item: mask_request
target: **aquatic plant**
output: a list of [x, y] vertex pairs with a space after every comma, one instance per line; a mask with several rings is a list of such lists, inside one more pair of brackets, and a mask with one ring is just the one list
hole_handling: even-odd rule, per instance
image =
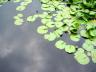
[[1, 6], [8, 1], [11, 1], [9, 0], [0, 0], [0, 6]]
[[[85, 65], [89, 63], [90, 61], [90, 56], [93, 63], [96, 63], [96, 1], [94, 0], [66, 0], [68, 1], [62, 0], [40, 0], [41, 6], [42, 11], [43, 9], [43, 13], [40, 14], [38, 13], [34, 15], [30, 16], [26, 18], [27, 21], [32, 23], [33, 22], [38, 18], [40, 18], [42, 24], [37, 28], [37, 32], [43, 36], [45, 37], [43, 38], [49, 41], [56, 41], [56, 39], [60, 39], [61, 40], [59, 40], [55, 43], [55, 47], [58, 49], [63, 50], [68, 53], [73, 54], [75, 60], [79, 63], [83, 65]], [[75, 42], [79, 42], [82, 37], [85, 40], [81, 47], [80, 47], [73, 45], [68, 44], [65, 40], [62, 40], [60, 38], [65, 34], [67, 34], [69, 35], [71, 40]], [[17, 12], [18, 11], [22, 11], [25, 10], [28, 6], [28, 5], [32, 3], [32, 0], [23, 0], [25, 1], [18, 0], [14, 0], [15, 4], [16, 2], [20, 2], [20, 5], [16, 7]], [[14, 24], [17, 25], [22, 25], [24, 21], [23, 22], [22, 16], [23, 18], [23, 14], [16, 14], [18, 15], [14, 16]], [[49, 31], [51, 28], [51, 32]]]

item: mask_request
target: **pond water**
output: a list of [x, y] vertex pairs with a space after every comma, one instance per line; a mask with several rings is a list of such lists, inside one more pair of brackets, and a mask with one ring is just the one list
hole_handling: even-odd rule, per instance
[[[14, 16], [18, 13], [22, 13], [15, 10], [15, 9], [18, 4], [14, 4], [10, 2], [7, 3], [1, 7], [0, 8], [0, 72], [96, 72], [96, 64], [91, 63], [87, 65], [84, 66], [79, 64], [74, 60], [73, 55], [68, 54], [63, 51], [60, 50], [55, 48], [54, 43], [55, 42], [49, 42], [43, 39], [43, 37], [37, 33], [36, 29], [40, 24], [40, 20], [38, 19], [32, 24], [25, 21], [23, 25], [21, 26], [15, 26], [14, 23], [13, 16]], [[22, 12], [23, 13], [25, 17], [23, 18], [25, 18], [30, 15], [35, 14], [38, 9], [39, 12], [43, 12], [40, 9], [40, 4], [38, 0], [33, 0], [33, 2], [26, 10]], [[78, 43], [73, 42], [69, 40], [68, 41], [67, 35], [66, 35], [62, 37], [65, 38], [67, 42], [74, 44], [78, 44], [80, 46], [82, 44], [82, 40]]]

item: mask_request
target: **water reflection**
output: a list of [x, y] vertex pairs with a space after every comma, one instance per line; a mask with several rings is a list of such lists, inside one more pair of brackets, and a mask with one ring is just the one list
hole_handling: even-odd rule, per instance
[[[43, 39], [43, 37], [36, 33], [37, 24], [38, 25], [40, 25], [40, 20], [38, 20], [33, 24], [27, 24], [25, 21], [25, 24], [19, 27], [14, 25], [12, 17], [18, 13], [15, 11], [15, 7], [19, 4], [15, 4], [7, 3], [7, 4], [1, 7], [0, 10], [0, 18], [1, 16], [0, 23], [0, 72], [95, 72], [95, 69], [96, 65], [94, 64], [90, 64], [86, 66], [83, 66], [77, 63], [74, 59], [72, 55], [67, 55], [69, 54], [64, 53], [64, 51], [61, 51], [57, 49], [53, 46], [54, 44], [54, 42], [50, 43], [47, 41]], [[27, 10], [23, 12], [25, 15], [26, 16], [33, 14], [37, 11], [35, 10], [40, 10], [39, 8], [40, 2], [39, 4], [38, 0], [33, 0], [34, 2], [32, 6], [31, 4]], [[65, 40], [68, 42], [70, 42], [67, 39]], [[40, 11], [38, 12], [43, 12], [41, 11]], [[29, 9], [31, 8], [32, 10]]]

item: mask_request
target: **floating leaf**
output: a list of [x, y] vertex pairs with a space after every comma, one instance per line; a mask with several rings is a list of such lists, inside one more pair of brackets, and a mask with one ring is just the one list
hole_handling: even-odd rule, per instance
[[90, 60], [86, 54], [85, 55], [84, 50], [80, 49], [78, 51], [77, 50], [75, 54], [74, 52], [74, 57], [77, 62], [83, 65], [85, 65], [89, 63], [90, 61]]
[[91, 51], [95, 48], [94, 47], [92, 43], [93, 42], [89, 40], [85, 40], [85, 41], [82, 46], [86, 51]]
[[63, 25], [63, 30], [66, 31], [70, 30], [69, 29], [69, 28], [66, 24], [64, 27]]
[[18, 17], [23, 17], [23, 14], [17, 14]]
[[74, 41], [79, 41], [80, 39], [80, 35], [76, 34], [71, 34], [70, 37], [71, 40]]
[[22, 0], [14, 0], [14, 3], [20, 2]]
[[23, 6], [27, 6], [29, 4], [26, 2], [21, 2], [20, 5]]
[[80, 33], [81, 36], [84, 37], [88, 38], [89, 36], [86, 30], [81, 30]]
[[94, 29], [96, 26], [96, 20], [89, 20], [87, 23], [87, 27], [86, 25], [87, 30], [92, 29]]
[[45, 3], [49, 2], [49, 0], [41, 0], [41, 2]]
[[48, 24], [46, 23], [51, 22], [51, 19], [48, 19], [44, 18], [40, 21], [44, 24]]
[[21, 19], [17, 16], [14, 16], [14, 19]]
[[56, 34], [61, 35], [63, 34], [63, 30], [59, 29], [58, 28], [55, 32]]
[[55, 26], [54, 22], [51, 21], [47, 23], [46, 26], [50, 28], [56, 27]]
[[95, 47], [96, 45], [96, 38], [92, 38], [92, 43]]
[[65, 52], [72, 53], [74, 53], [76, 51], [76, 47], [72, 45], [67, 45], [65, 48]]
[[64, 49], [66, 45], [66, 43], [62, 40], [60, 40], [55, 43], [56, 48], [60, 49]]
[[89, 30], [91, 31], [89, 32], [91, 36], [96, 36], [96, 30], [94, 28], [93, 30]]
[[58, 28], [64, 25], [62, 22], [55, 22], [56, 27]]
[[91, 52], [89, 50], [87, 53], [87, 56], [91, 56]]
[[95, 49], [91, 51], [91, 54], [92, 60], [95, 64], [96, 62], [96, 49]]
[[17, 25], [22, 25], [24, 21], [22, 20], [24, 19], [20, 19], [16, 20], [14, 24]]
[[41, 13], [43, 14], [39, 14], [39, 17], [42, 18], [46, 18], [48, 15], [48, 13], [46, 12]]
[[34, 22], [36, 20], [37, 16], [33, 15], [35, 16], [31, 16], [27, 17], [27, 21], [32, 22]]
[[56, 34], [51, 32], [50, 34], [46, 34], [45, 33], [44, 38], [50, 41], [52, 41], [56, 39]]
[[40, 26], [37, 28], [37, 32], [41, 34], [44, 34], [48, 32], [48, 28], [45, 26]]
[[22, 11], [27, 8], [24, 6], [19, 6], [15, 9], [18, 11]]

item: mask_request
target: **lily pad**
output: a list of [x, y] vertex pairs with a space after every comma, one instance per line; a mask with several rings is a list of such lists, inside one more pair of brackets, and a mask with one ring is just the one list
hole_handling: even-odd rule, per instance
[[89, 40], [85, 40], [85, 41], [82, 46], [86, 51], [91, 51], [95, 48], [94, 47], [92, 43], [93, 42]]
[[89, 32], [91, 36], [96, 36], [96, 29], [92, 29], [94, 30], [90, 30], [90, 32]]
[[72, 53], [74, 53], [76, 51], [76, 47], [72, 45], [67, 45], [65, 48], [65, 52]]
[[48, 27], [44, 26], [40, 26], [37, 28], [37, 32], [40, 34], [44, 34], [48, 32]]
[[92, 60], [95, 64], [96, 62], [96, 49], [95, 49], [91, 51], [91, 54]]
[[81, 36], [84, 37], [88, 38], [89, 36], [86, 30], [81, 30], [80, 33]]
[[58, 28], [64, 25], [64, 23], [62, 22], [55, 22], [56, 27]]
[[75, 52], [77, 53], [74, 53], [74, 57], [77, 62], [83, 65], [85, 65], [89, 63], [90, 61], [89, 57], [85, 54], [83, 50], [82, 49]]
[[66, 43], [62, 40], [60, 40], [55, 43], [56, 48], [60, 49], [64, 49], [66, 45]]
[[28, 18], [27, 16], [27, 21], [32, 22], [34, 22], [36, 20], [37, 16], [36, 17], [34, 16], [29, 16]]
[[71, 33], [70, 38], [72, 41], [76, 41], [76, 42], [80, 40], [81, 36], [80, 38], [80, 35], [76, 34], [72, 34]]
[[50, 41], [51, 41], [55, 40], [57, 36], [56, 35], [55, 33], [50, 32], [49, 34], [45, 34], [44, 37], [46, 39]]
[[15, 9], [18, 11], [22, 11], [26, 9], [26, 6], [19, 6]]

